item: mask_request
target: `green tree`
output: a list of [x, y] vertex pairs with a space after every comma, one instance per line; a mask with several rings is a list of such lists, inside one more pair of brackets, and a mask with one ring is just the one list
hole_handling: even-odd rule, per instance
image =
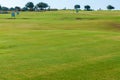
[[78, 13], [80, 8], [80, 5], [76, 4], [78, 5], [75, 5], [74, 7], [76, 11], [76, 13]]
[[115, 9], [116, 8], [111, 5], [108, 5], [107, 8], [109, 10]]
[[1, 7], [2, 11], [8, 11], [10, 9], [7, 7]]
[[23, 11], [28, 11], [28, 8], [27, 7], [23, 7], [22, 10]]
[[2, 10], [2, 6], [0, 4], [0, 10]]
[[15, 10], [15, 8], [11, 7], [10, 10], [11, 11]]
[[48, 4], [43, 2], [41, 2], [36, 5], [40, 10], [43, 10], [47, 8], [48, 6]]
[[20, 11], [21, 9], [21, 8], [17, 6], [16, 5], [15, 10]]
[[34, 5], [34, 3], [32, 2], [28, 2], [25, 6], [31, 11], [33, 11]]
[[74, 8], [76, 9], [80, 9], [80, 5], [75, 5]]
[[89, 8], [92, 8], [88, 5], [86, 5], [84, 6], [85, 10], [90, 11], [91, 9]]

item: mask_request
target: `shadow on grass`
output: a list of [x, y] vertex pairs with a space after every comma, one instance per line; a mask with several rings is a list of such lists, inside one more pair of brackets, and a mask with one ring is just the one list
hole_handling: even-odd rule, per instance
[[98, 18], [75, 18], [75, 20], [96, 20]]
[[17, 45], [2, 45], [1, 47], [0, 45], [0, 49], [8, 49], [18, 47]]
[[98, 18], [84, 18], [80, 17], [82, 18], [78, 17], [74, 18], [66, 17], [62, 17], [64, 18], [60, 18], [60, 20], [98, 20]]
[[1, 19], [8, 19], [9, 20], [20, 19], [26, 20], [27, 19], [32, 19], [30, 18], [0, 18]]

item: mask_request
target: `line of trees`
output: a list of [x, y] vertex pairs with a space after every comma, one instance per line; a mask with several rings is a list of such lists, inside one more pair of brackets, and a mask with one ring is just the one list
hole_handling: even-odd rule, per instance
[[46, 8], [50, 7], [49, 6], [48, 4], [43, 2], [39, 2], [38, 4], [34, 5], [33, 2], [29, 2], [25, 5], [24, 9], [25, 8], [30, 11], [34, 11], [35, 9], [35, 11], [46, 10]]
[[[84, 8], [84, 10], [88, 11], [92, 11], [91, 6], [89, 5], [85, 5]], [[108, 5], [106, 8], [109, 10], [115, 9], [115, 7], [111, 5]], [[80, 4], [79, 6], [78, 4], [74, 6], [74, 9], [78, 10], [79, 8], [80, 10]]]
[[[29, 3], [26, 3], [25, 7], [21, 8], [22, 7], [17, 6], [13, 8], [14, 7], [9, 8], [4, 6], [0, 6], [0, 11], [10, 11], [14, 10], [23, 11], [38, 11], [53, 10], [51, 9], [50, 10], [50, 6], [46, 3], [42, 2], [40, 2], [37, 4], [36, 5], [32, 2], [27, 2]], [[84, 10], [89, 11], [91, 11], [92, 10], [90, 5], [85, 5], [84, 8]], [[111, 5], [108, 5], [106, 8], [109, 10], [115, 9], [115, 7]], [[81, 9], [80, 8], [80, 5], [76, 5], [73, 7], [77, 10]], [[54, 10], [58, 10], [56, 9], [52, 9]]]
[[22, 8], [18, 6], [9, 8], [8, 7], [0, 6], [0, 11], [10, 11], [14, 10], [23, 11], [42, 11], [48, 9], [46, 10], [50, 10], [50, 6], [46, 3], [42, 2], [40, 2], [37, 4], [35, 6], [33, 2], [27, 2], [29, 3], [25, 3], [27, 4]]

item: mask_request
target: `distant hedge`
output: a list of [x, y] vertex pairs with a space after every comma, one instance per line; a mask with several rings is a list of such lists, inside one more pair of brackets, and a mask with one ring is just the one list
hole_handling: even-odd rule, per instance
[[0, 11], [0, 14], [9, 14], [11, 12], [5, 11]]

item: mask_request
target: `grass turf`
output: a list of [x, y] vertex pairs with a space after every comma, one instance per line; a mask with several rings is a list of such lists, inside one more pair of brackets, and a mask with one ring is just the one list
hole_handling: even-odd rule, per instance
[[14, 19], [11, 19], [9, 14], [5, 15], [0, 15], [0, 80], [119, 80], [120, 78], [120, 52], [119, 48], [120, 44], [120, 35], [119, 31], [120, 23], [120, 11], [92, 11], [85, 12], [87, 11], [81, 11], [80, 13], [76, 14], [72, 11], [58, 11], [56, 12], [21, 12], [21, 14]]

